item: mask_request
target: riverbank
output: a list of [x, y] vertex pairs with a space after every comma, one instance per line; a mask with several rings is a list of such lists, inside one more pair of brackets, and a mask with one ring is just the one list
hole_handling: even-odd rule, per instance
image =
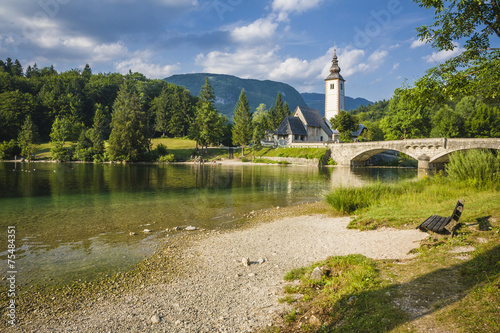
[[[221, 233], [202, 231], [192, 234], [182, 244], [167, 238], [164, 246], [159, 249], [146, 275], [149, 280], [129, 289], [120, 287], [118, 282], [114, 288], [107, 288], [83, 301], [73, 309], [65, 309], [56, 305], [72, 302], [62, 295], [56, 295], [50, 300], [53, 304], [37, 307], [26, 307], [31, 311], [22, 314], [19, 329], [24, 332], [93, 332], [97, 331], [202, 332], [250, 332], [265, 328], [285, 310], [288, 305], [279, 303], [278, 299], [283, 296], [284, 274], [292, 268], [307, 265], [332, 255], [359, 253], [374, 259], [409, 259], [411, 250], [418, 247], [420, 242], [427, 234], [414, 230], [383, 229], [363, 232], [346, 228], [350, 221], [349, 217], [332, 217], [323, 213], [327, 211], [324, 201], [287, 208], [258, 212], [245, 228]], [[242, 266], [241, 258], [249, 258], [250, 266]]]

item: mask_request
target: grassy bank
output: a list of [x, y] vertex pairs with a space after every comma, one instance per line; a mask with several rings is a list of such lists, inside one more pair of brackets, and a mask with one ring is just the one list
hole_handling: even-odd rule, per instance
[[[447, 169], [448, 175], [391, 185], [376, 184], [361, 188], [339, 188], [330, 193], [326, 199], [335, 211], [356, 216], [348, 227], [362, 230], [389, 227], [412, 229], [432, 214], [449, 216], [458, 199], [465, 198], [465, 208], [454, 237], [442, 239], [431, 236], [415, 250], [415, 258], [406, 261], [390, 260], [373, 260], [360, 256], [332, 257], [308, 267], [294, 270], [286, 275], [285, 279], [299, 281], [286, 288], [287, 295], [282, 300], [291, 303], [293, 308], [284, 318], [283, 322], [266, 331], [273, 332], [422, 332], [435, 331], [458, 332], [500, 332], [500, 213], [499, 160], [495, 154], [483, 151], [470, 154], [454, 156]], [[315, 267], [322, 267], [328, 272], [319, 283], [309, 279]]]

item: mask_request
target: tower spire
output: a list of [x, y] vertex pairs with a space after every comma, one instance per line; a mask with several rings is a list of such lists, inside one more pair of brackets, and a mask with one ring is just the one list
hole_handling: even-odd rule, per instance
[[344, 81], [343, 77], [340, 74], [341, 69], [338, 64], [338, 59], [336, 53], [336, 49], [334, 49], [334, 54], [332, 62], [332, 65], [330, 69], [330, 74], [326, 79], [326, 80], [339, 79], [343, 81]]

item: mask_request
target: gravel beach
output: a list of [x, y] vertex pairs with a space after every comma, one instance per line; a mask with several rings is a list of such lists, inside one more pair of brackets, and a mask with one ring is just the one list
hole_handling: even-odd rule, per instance
[[[410, 251], [419, 246], [419, 241], [427, 237], [426, 233], [415, 230], [402, 230], [384, 229], [373, 231], [348, 230], [349, 217], [335, 218], [324, 215], [307, 215], [291, 217], [280, 217], [270, 222], [261, 223], [245, 228], [221, 233], [213, 232], [201, 232], [179, 255], [179, 260], [185, 263], [179, 276], [174, 276], [169, 284], [147, 285], [131, 291], [109, 295], [98, 302], [94, 300], [80, 310], [61, 317], [49, 314], [46, 319], [37, 318], [17, 328], [24, 332], [252, 332], [266, 327], [284, 311], [287, 305], [279, 303], [278, 299], [283, 296], [284, 274], [292, 268], [305, 266], [333, 255], [361, 254], [374, 259], [406, 259], [411, 257]], [[249, 258], [248, 266], [242, 265], [242, 258]]]

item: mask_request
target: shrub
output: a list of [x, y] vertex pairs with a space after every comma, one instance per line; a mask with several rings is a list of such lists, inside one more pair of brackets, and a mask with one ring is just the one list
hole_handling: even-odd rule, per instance
[[167, 153], [167, 146], [161, 143], [160, 144], [159, 143], [155, 149], [158, 153], [160, 156], [167, 155], [168, 151]]
[[500, 182], [500, 154], [496, 154], [489, 150], [472, 150], [465, 152], [459, 152], [453, 153], [450, 157], [450, 161], [446, 166], [446, 170], [449, 176], [452, 180], [464, 182], [471, 186], [478, 188], [491, 187], [498, 187]]
[[0, 160], [7, 159], [13, 159], [16, 155], [20, 155], [21, 151], [21, 150], [15, 141], [16, 140], [10, 140], [9, 142], [5, 141], [2, 142], [4, 143], [0, 143]]
[[175, 156], [172, 154], [168, 154], [166, 155], [160, 156], [158, 160], [160, 162], [167, 163], [174, 162], [175, 160]]

